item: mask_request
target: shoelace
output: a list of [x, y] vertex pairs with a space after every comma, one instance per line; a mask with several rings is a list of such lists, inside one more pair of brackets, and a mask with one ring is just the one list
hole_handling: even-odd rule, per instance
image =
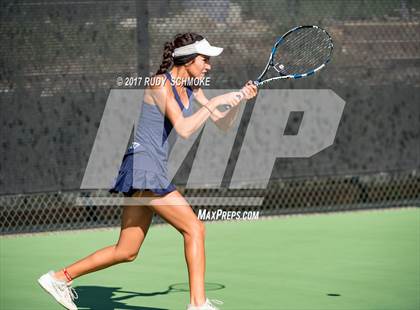
[[78, 295], [76, 291], [73, 287], [69, 286], [68, 288], [69, 290], [69, 294], [72, 300], [78, 299]]
[[65, 283], [61, 283], [63, 284], [59, 284], [58, 286], [62, 292], [66, 294], [72, 300], [78, 299], [78, 295], [74, 288], [73, 288], [69, 285]]

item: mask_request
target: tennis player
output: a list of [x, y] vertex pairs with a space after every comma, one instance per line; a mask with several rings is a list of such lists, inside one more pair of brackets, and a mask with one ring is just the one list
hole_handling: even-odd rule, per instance
[[[211, 46], [203, 36], [193, 33], [177, 34], [174, 40], [165, 44], [162, 63], [154, 78], [154, 83], [145, 90], [143, 105], [133, 144], [128, 149], [124, 157], [114, 185], [110, 192], [122, 192], [125, 196], [148, 199], [148, 204], [123, 206], [121, 229], [117, 244], [106, 247], [58, 271], [49, 271], [38, 279], [39, 284], [61, 304], [68, 309], [78, 309], [73, 300], [77, 299], [77, 294], [71, 286], [73, 280], [83, 275], [120, 263], [133, 261], [137, 256], [151, 223], [153, 214], [156, 213], [180, 232], [184, 239], [184, 248], [189, 277], [190, 295], [188, 310], [212, 310], [219, 309], [205, 296], [205, 226], [197, 217], [189, 204], [168, 178], [167, 162], [171, 145], [169, 134], [175, 128], [175, 137], [187, 138], [202, 127], [209, 117], [220, 128], [227, 130], [234, 122], [241, 99], [249, 99], [257, 95], [257, 89], [250, 81], [238, 92], [227, 93], [209, 100], [205, 96], [201, 88], [188, 86], [183, 81], [193, 78], [202, 79], [211, 68], [209, 61], [211, 57], [220, 55], [223, 49], [218, 47]], [[230, 105], [231, 109], [221, 112], [216, 108], [224, 103]], [[194, 113], [191, 99], [193, 95], [200, 106]]]

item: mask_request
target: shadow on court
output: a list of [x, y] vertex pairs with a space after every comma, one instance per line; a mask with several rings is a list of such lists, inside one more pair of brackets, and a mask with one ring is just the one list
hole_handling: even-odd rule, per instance
[[[140, 297], [151, 297], [159, 295], [164, 295], [177, 292], [189, 292], [189, 288], [188, 283], [176, 283], [168, 286], [168, 289], [162, 291], [150, 292], [137, 292], [121, 290], [121, 287], [86, 286], [77, 286], [75, 289], [79, 297], [76, 301], [78, 308], [89, 309], [113, 310], [116, 309], [147, 310], [169, 310], [166, 308], [146, 307], [140, 306], [126, 305], [123, 301], [131, 298]], [[226, 285], [215, 283], [205, 283], [206, 291], [211, 291], [224, 289]]]
[[[120, 309], [143, 310], [169, 310], [166, 308], [147, 307], [128, 305], [123, 302], [124, 300], [135, 297], [139, 297], [152, 296], [157, 294], [143, 293], [126, 291], [122, 291], [120, 287], [87, 286], [78, 286], [74, 288], [77, 292], [79, 297], [76, 302], [78, 308], [89, 309], [96, 310], [94, 309], [109, 310]], [[124, 292], [126, 295], [118, 297], [114, 297], [118, 294], [119, 295]]]

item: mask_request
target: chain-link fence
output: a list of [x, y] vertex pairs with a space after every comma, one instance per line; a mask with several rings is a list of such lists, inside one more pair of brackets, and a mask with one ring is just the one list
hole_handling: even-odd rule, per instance
[[[356, 210], [374, 208], [388, 208], [408, 206], [420, 206], [420, 177], [417, 171], [406, 171], [395, 174], [382, 173], [375, 175], [335, 177], [316, 177], [272, 182], [266, 189], [241, 190], [213, 189], [206, 189], [196, 190], [179, 188], [181, 193], [185, 194], [188, 200], [198, 197], [204, 197], [200, 203], [191, 205], [197, 214], [204, 207], [210, 210], [216, 210], [229, 204], [228, 200], [233, 197], [249, 198], [261, 197], [263, 201], [262, 205], [228, 206], [230, 211], [253, 211], [258, 212], [258, 217], [263, 217], [287, 214]], [[0, 196], [0, 220], [3, 234], [91, 228], [119, 226], [121, 216], [121, 206], [112, 204], [113, 196], [103, 191], [76, 191], [70, 192], [41, 193]], [[81, 197], [109, 197], [110, 203], [103, 205], [77, 205], [76, 200]], [[152, 223], [159, 223], [163, 220], [155, 216]]]
[[[185, 190], [186, 195], [203, 195], [207, 197], [254, 195], [264, 197], [264, 204], [259, 207], [265, 215], [298, 212], [409, 205], [419, 205], [419, 190], [420, 56], [420, 5], [419, 1], [397, 0], [310, 1], [296, 0], [271, 1], [185, 0], [176, 1], [2, 1], [0, 5], [0, 108], [1, 155], [0, 170], [0, 216], [3, 233], [118, 225], [120, 208], [115, 206], [74, 206], [74, 199], [81, 195], [106, 195], [102, 191], [87, 193], [79, 190], [110, 88], [116, 87], [116, 78], [120, 76], [145, 76], [155, 72], [160, 64], [163, 44], [177, 33], [191, 31], [202, 34], [213, 44], [224, 47], [223, 55], [212, 59], [211, 88], [236, 88], [258, 75], [264, 66], [274, 39], [292, 27], [301, 24], [316, 24], [328, 30], [334, 41], [333, 61], [321, 74], [310, 79], [280, 83], [274, 87], [289, 89], [331, 89], [347, 102], [334, 146], [308, 159], [277, 159], [268, 189], [259, 191], [219, 190]], [[245, 110], [229, 163], [234, 166], [252, 111], [252, 104]], [[229, 166], [224, 181], [229, 181]]]

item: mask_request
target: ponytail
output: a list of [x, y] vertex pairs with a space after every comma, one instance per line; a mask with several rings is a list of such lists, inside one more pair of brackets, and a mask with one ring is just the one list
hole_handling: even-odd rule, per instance
[[161, 74], [163, 74], [169, 71], [173, 67], [174, 63], [173, 55], [172, 55], [175, 48], [174, 42], [166, 42], [164, 46], [163, 59], [161, 64], [156, 74], [156, 75]]

